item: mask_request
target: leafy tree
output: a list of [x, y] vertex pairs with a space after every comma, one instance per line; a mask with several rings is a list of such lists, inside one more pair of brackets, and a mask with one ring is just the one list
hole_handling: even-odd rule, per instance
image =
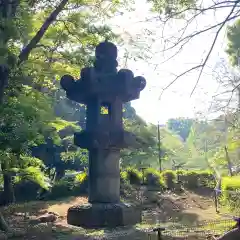
[[[230, 126], [230, 130], [231, 136], [234, 131], [234, 137], [235, 139], [239, 139], [240, 134], [239, 129], [240, 131], [240, 123], [239, 119], [240, 115], [240, 87], [239, 66], [239, 49], [240, 43], [239, 39], [240, 33], [240, 23], [239, 18], [233, 25], [228, 27], [227, 35], [228, 45], [228, 46], [226, 51], [229, 57], [231, 65], [235, 67], [236, 67], [236, 71], [232, 73], [230, 80], [227, 82], [228, 86], [228, 91], [229, 87], [232, 91], [229, 102], [233, 99], [234, 103], [235, 101], [234, 107], [231, 111], [231, 119], [233, 124]], [[240, 158], [240, 147], [239, 142], [234, 140], [236, 148], [229, 148], [231, 149], [235, 149], [231, 151], [234, 155], [231, 157], [236, 158], [236, 154], [238, 159]], [[229, 119], [229, 115], [228, 118], [226, 119]]]
[[[0, 51], [1, 52], [0, 63], [6, 66], [8, 73], [6, 78], [11, 77], [12, 70], [21, 68], [28, 77], [24, 77], [25, 84], [33, 85], [35, 88], [43, 90], [46, 85], [51, 85], [51, 81], [66, 73], [70, 73], [77, 77], [80, 68], [85, 64], [90, 63], [94, 48], [99, 42], [105, 38], [111, 39], [115, 37], [110, 28], [104, 25], [99, 25], [99, 21], [107, 17], [111, 17], [120, 8], [124, 6], [125, 1], [119, 1], [110, 3], [107, 1], [82, 1], [76, 0], [72, 1], [64, 0], [55, 1], [53, 4], [44, 0], [38, 1], [31, 1], [25, 0], [10, 2], [4, 0], [0, 6], [0, 34], [1, 38]], [[2, 93], [7, 84], [1, 84]]]
[[73, 142], [73, 135], [75, 131], [80, 130], [80, 128], [73, 123], [64, 121], [59, 119], [53, 124], [57, 130], [59, 138], [57, 142], [50, 138], [46, 139], [45, 143], [31, 148], [32, 155], [42, 160], [46, 167], [46, 172], [51, 179], [56, 180], [61, 179], [64, 175], [66, 170], [74, 170], [76, 171], [83, 170], [83, 168], [87, 166], [87, 151], [76, 147]]
[[[108, 27], [100, 24], [101, 20], [113, 16], [121, 7], [125, 7], [125, 1], [93, 1], [89, 0], [83, 1], [73, 0], [75, 1], [62, 0], [51, 2], [43, 0], [37, 1], [19, 0], [21, 1], [11, 1], [3, 0], [0, 4], [0, 95], [1, 126], [0, 131], [4, 143], [1, 147], [1, 165], [4, 177], [4, 193], [6, 201], [9, 202], [13, 200], [11, 188], [12, 183], [11, 176], [12, 167], [14, 167], [14, 171], [24, 171], [29, 170], [29, 177], [35, 176], [39, 183], [39, 174], [31, 174], [38, 168], [44, 168], [44, 165], [39, 161], [29, 161], [29, 147], [38, 144], [43, 144], [44, 139], [50, 135], [52, 139], [56, 137], [56, 129], [48, 124], [56, 118], [52, 111], [52, 104], [48, 97], [54, 97], [54, 87], [53, 80], [58, 79], [62, 75], [68, 73], [77, 76], [80, 68], [90, 63], [93, 55], [93, 50], [100, 40], [107, 38], [111, 39], [116, 37]], [[7, 229], [3, 220], [0, 224], [5, 231]], [[25, 88], [26, 84], [31, 88]]]
[[150, 160], [148, 156], [155, 154], [154, 150], [156, 143], [156, 138], [154, 134], [152, 134], [144, 120], [139, 117], [134, 113], [133, 115], [128, 113], [128, 110], [129, 106], [128, 104], [128, 108], [125, 109], [125, 114], [128, 118], [124, 119], [124, 126], [126, 130], [131, 132], [134, 133], [136, 137], [136, 141], [132, 147], [131, 145], [128, 149], [124, 149], [121, 153], [121, 162], [122, 166], [134, 165], [137, 166], [144, 165], [148, 165]]
[[186, 141], [186, 140], [190, 132], [191, 127], [193, 123], [193, 119], [183, 118], [179, 118], [175, 119], [169, 119], [167, 122], [167, 124], [168, 128], [174, 132], [175, 132], [184, 140], [182, 141]]
[[163, 162], [163, 166], [168, 169], [170, 168], [174, 168], [178, 165], [185, 165], [182, 163], [186, 163], [188, 156], [187, 148], [186, 148], [184, 143], [179, 135], [172, 131], [167, 128], [164, 127], [160, 129], [161, 148], [165, 149], [167, 150], [167, 154], [165, 158], [166, 161]]
[[239, 39], [240, 33], [240, 21], [239, 19], [235, 21], [233, 25], [227, 27], [227, 46], [226, 53], [228, 54], [230, 61], [233, 66], [237, 66], [239, 65], [240, 49], [240, 43]]
[[[30, 171], [28, 175], [31, 176], [31, 179], [36, 181], [43, 186], [43, 181], [37, 181], [44, 178], [39, 176], [42, 174], [40, 169], [43, 165], [41, 161], [32, 159], [29, 154], [29, 146], [38, 144], [42, 142], [46, 133], [52, 134], [52, 127], [48, 124], [55, 118], [48, 102], [47, 98], [37, 91], [27, 87], [26, 86], [18, 96], [9, 98], [7, 102], [1, 105], [0, 109], [1, 121], [0, 136], [1, 134], [1, 168], [4, 180], [4, 190], [2, 199], [4, 204], [14, 201], [14, 196], [12, 188], [12, 172], [17, 172], [22, 171], [27, 174], [26, 170]], [[36, 167], [35, 176], [31, 167]]]

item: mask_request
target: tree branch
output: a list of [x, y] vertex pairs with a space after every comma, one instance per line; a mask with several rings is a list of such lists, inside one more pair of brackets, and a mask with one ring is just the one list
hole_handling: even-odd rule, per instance
[[27, 45], [27, 46], [24, 47], [19, 55], [19, 59], [18, 63], [19, 65], [23, 62], [27, 60], [30, 54], [30, 53], [36, 46], [40, 41], [50, 26], [56, 19], [59, 14], [64, 8], [66, 5], [68, 1], [69, 0], [62, 0], [60, 3], [49, 16], [45, 21], [39, 30], [36, 34]]
[[[181, 77], [195, 70], [200, 69], [200, 73], [199, 74], [196, 82], [190, 95], [191, 97], [195, 91], [197, 86], [199, 82], [205, 66], [209, 59], [215, 45], [218, 38], [219, 34], [224, 26], [226, 25], [226, 23], [238, 17], [239, 16], [238, 12], [232, 16], [236, 7], [239, 2], [240, 1], [235, 1], [235, 3], [231, 10], [224, 20], [224, 21], [221, 22], [199, 31], [189, 35], [181, 39], [176, 43], [172, 46], [164, 50], [164, 51], [172, 49], [177, 46], [181, 43], [185, 41], [189, 42], [189, 40], [196, 36], [215, 28], [219, 26], [209, 50], [203, 62], [185, 71], [179, 75], [174, 78], [167, 86], [163, 88], [162, 92], [159, 97], [159, 101], [161, 99], [162, 95], [166, 89], [167, 89], [172, 85]], [[179, 49], [182, 49], [185, 44], [184, 42]]]

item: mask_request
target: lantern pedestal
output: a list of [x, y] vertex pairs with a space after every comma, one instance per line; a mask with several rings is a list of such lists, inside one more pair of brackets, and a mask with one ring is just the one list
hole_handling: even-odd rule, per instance
[[89, 203], [85, 205], [75, 206], [71, 207], [68, 211], [67, 218], [68, 224], [79, 226], [87, 228], [100, 228], [107, 227], [114, 228], [120, 226], [125, 226], [134, 225], [141, 222], [141, 210], [137, 207], [133, 205], [124, 203], [108, 204], [110, 203], [95, 203], [93, 204]]

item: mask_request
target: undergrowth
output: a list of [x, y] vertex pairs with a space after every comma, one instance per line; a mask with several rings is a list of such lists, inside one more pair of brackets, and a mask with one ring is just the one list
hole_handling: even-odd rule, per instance
[[[167, 170], [160, 173], [158, 170], [152, 168], [148, 168], [142, 171], [132, 167], [129, 167], [125, 169], [121, 169], [120, 176], [120, 192], [122, 196], [132, 193], [134, 186], [143, 186], [156, 188], [160, 191], [170, 190], [175, 191], [176, 187], [180, 185], [186, 189], [194, 191], [195, 189], [204, 188], [209, 188], [213, 190], [215, 186], [214, 176], [212, 172], [207, 170], [205, 171], [195, 171], [179, 170], [175, 171], [171, 170]], [[51, 189], [43, 194], [41, 200], [54, 200], [65, 197], [85, 195], [88, 193], [88, 176], [87, 172], [83, 172], [72, 177], [64, 178], [54, 183]], [[224, 177], [222, 183], [222, 193], [220, 197], [221, 204], [227, 206], [230, 210], [240, 214], [239, 207], [240, 209], [240, 176], [233, 177]], [[35, 200], [39, 194], [39, 187], [35, 184], [29, 181], [24, 180], [16, 183], [14, 189], [17, 202]]]

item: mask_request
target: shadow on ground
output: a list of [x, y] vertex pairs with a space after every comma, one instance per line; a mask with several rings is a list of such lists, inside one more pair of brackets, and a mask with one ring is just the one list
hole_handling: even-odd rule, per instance
[[[72, 205], [84, 203], [88, 200], [84, 197], [72, 197], [56, 201], [39, 201], [20, 204], [12, 205], [7, 208], [2, 209], [4, 214], [12, 229], [20, 229], [23, 235], [14, 237], [15, 240], [25, 239], [28, 240], [69, 240], [102, 239], [127, 239], [131, 240], [136, 239], [142, 240], [147, 239], [157, 240], [156, 234], [151, 233], [151, 237], [148, 236], [147, 229], [151, 228], [155, 225], [162, 225], [167, 227], [179, 225], [180, 228], [183, 225], [190, 227], [196, 225], [201, 221], [200, 217], [204, 216], [208, 212], [203, 208], [199, 209], [199, 204], [204, 205], [206, 207], [211, 203], [211, 199], [204, 196], [199, 196], [200, 193], [189, 193], [175, 194], [170, 192], [164, 194], [158, 191], [149, 191], [144, 193], [144, 199], [137, 199], [143, 210], [143, 224], [139, 225], [136, 227], [127, 227], [112, 229], [90, 230], [86, 230], [82, 228], [71, 226], [66, 223], [66, 217], [67, 209]], [[44, 223], [33, 225], [30, 224], [30, 220], [23, 214], [16, 215], [16, 213], [27, 213], [30, 215], [39, 216], [47, 211], [53, 211], [59, 213], [61, 217], [61, 219], [55, 223]], [[172, 237], [164, 236], [164, 240], [176, 239], [186, 239], [183, 237]], [[206, 239], [204, 238], [189, 238], [187, 239]], [[130, 197], [129, 201], [135, 200]], [[139, 197], [138, 192], [135, 197]], [[8, 239], [14, 239], [9, 237]]]

